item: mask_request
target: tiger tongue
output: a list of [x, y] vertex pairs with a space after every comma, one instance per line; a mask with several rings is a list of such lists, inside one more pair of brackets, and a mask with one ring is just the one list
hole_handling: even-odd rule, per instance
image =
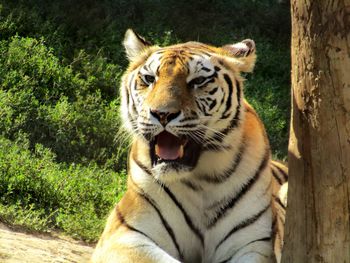
[[181, 142], [180, 138], [177, 137], [165, 131], [164, 131], [158, 135], [155, 147], [155, 152], [157, 156], [164, 160], [175, 160], [179, 158], [182, 158], [183, 154], [183, 146]]

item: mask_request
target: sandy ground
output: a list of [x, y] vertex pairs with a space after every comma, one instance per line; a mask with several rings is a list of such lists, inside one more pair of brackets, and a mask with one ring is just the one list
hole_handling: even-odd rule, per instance
[[29, 234], [19, 231], [15, 231], [5, 226], [4, 224], [0, 223], [0, 263], [39, 263], [58, 262], [56, 263], [69, 262], [75, 262], [79, 263], [88, 262], [94, 248], [91, 247], [70, 239], [61, 237], [55, 237], [51, 235], [37, 234]]

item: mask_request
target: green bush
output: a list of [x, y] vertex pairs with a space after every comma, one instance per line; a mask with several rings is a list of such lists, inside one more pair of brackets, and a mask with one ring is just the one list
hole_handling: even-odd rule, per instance
[[[114, 140], [120, 125], [118, 116], [118, 100], [111, 100], [111, 96], [107, 94], [117, 89], [116, 85], [121, 71], [117, 65], [108, 64], [101, 58], [90, 59], [81, 52], [77, 59], [83, 60], [80, 71], [74, 71], [71, 66], [65, 66], [53, 55], [52, 50], [46, 47], [44, 41], [30, 38], [13, 37], [9, 43], [7, 50], [2, 47], [2, 54], [0, 72], [0, 118], [4, 120], [0, 125], [0, 133], [13, 140], [17, 137], [19, 132], [26, 133], [30, 142], [30, 146], [32, 150], [37, 142], [52, 149], [60, 162], [67, 162], [86, 163], [93, 161], [103, 165], [116, 152], [118, 146]], [[123, 168], [125, 164], [120, 165], [116, 162], [117, 168]], [[120, 161], [124, 162], [126, 156], [122, 157]], [[101, 96], [109, 98], [109, 101]]]
[[[15, 218], [26, 225], [32, 224], [31, 228], [43, 230], [51, 228], [60, 228], [70, 235], [79, 238], [89, 241], [95, 241], [102, 229], [106, 215], [124, 191], [126, 176], [124, 170], [118, 173], [108, 169], [102, 169], [93, 164], [88, 166], [59, 164], [55, 162], [55, 155], [48, 149], [37, 143], [34, 153], [28, 149], [28, 141], [24, 138], [16, 143], [0, 136], [0, 200], [3, 206], [13, 208], [8, 210], [0, 208], [0, 217], [10, 222]], [[23, 213], [15, 215], [14, 209]]]

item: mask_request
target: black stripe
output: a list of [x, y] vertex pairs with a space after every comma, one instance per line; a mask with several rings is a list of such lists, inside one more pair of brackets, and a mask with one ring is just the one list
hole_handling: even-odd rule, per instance
[[207, 87], [209, 83], [214, 83], [216, 79], [217, 75], [216, 73], [216, 76], [213, 78], [212, 78], [206, 82], [203, 86], [203, 87]]
[[279, 177], [272, 167], [271, 168], [272, 174], [273, 176], [279, 184], [280, 185], [284, 184], [283, 183], [281, 178], [279, 178]]
[[203, 112], [205, 117], [206, 116], [209, 117], [207, 116], [211, 116], [213, 115], [209, 113], [206, 111], [206, 107], [204, 112]]
[[146, 234], [143, 232], [133, 227], [127, 223], [124, 217], [120, 211], [118, 209], [118, 205], [115, 210], [116, 210], [116, 213], [118, 218], [122, 225], [133, 231], [134, 231], [144, 236], [150, 240], [159, 247], [159, 245], [151, 238]]
[[220, 263], [226, 263], [230, 261], [232, 257], [231, 257], [227, 259], [219, 262]]
[[216, 100], [213, 100], [211, 104], [209, 105], [209, 109], [210, 111], [215, 107], [217, 103]]
[[[238, 251], [243, 248], [253, 243], [260, 242], [271, 242], [272, 238], [271, 240], [271, 237], [266, 237], [264, 238], [258, 239], [250, 242], [241, 247], [236, 251]], [[221, 261], [220, 262], [220, 263], [224, 263], [228, 262], [234, 257], [236, 253], [229, 258], [225, 260]]]
[[[216, 215], [214, 219], [207, 227], [211, 228], [221, 219], [226, 215], [229, 210], [233, 209], [236, 203], [252, 188], [255, 183], [259, 178], [262, 171], [263, 171], [267, 164], [269, 159], [269, 154], [270, 154], [269, 150], [267, 150], [262, 161], [261, 162], [253, 177], [252, 177], [247, 181], [239, 192], [231, 199], [225, 205], [221, 206]], [[224, 200], [219, 203], [223, 203], [226, 201]]]
[[271, 229], [272, 233], [271, 233], [273, 237], [275, 235], [277, 227], [277, 216], [273, 216], [273, 219]]
[[152, 59], [148, 65], [149, 70], [150, 69], [152, 64], [156, 61], [153, 59], [153, 61]]
[[133, 111], [136, 112], [137, 112], [136, 105], [134, 100], [134, 96], [133, 98], [132, 93], [130, 93], [131, 102], [132, 108]]
[[132, 179], [132, 177], [130, 177], [133, 184], [138, 190], [136, 192], [143, 198], [154, 208], [158, 215], [164, 227], [168, 233], [172, 240], [177, 250], [179, 256], [181, 260], [185, 259], [180, 249], [173, 230], [166, 220], [165, 219], [157, 206], [156, 202], [137, 185]]
[[212, 116], [212, 114], [209, 114], [207, 110], [207, 108], [209, 108], [210, 101], [213, 101], [209, 98], [207, 97], [205, 98], [200, 98], [199, 100], [203, 103], [205, 111], [204, 110], [204, 115], [207, 116]]
[[205, 110], [205, 109], [201, 103], [199, 103], [196, 99], [195, 102], [197, 106], [201, 111], [202, 112], [206, 111]]
[[151, 171], [144, 165], [139, 161], [137, 159], [133, 158], [134, 162], [148, 175], [151, 176], [153, 176]]
[[218, 90], [218, 87], [216, 87], [207, 93], [211, 94], [209, 95], [211, 95], [215, 94]]
[[272, 240], [271, 236], [267, 236], [269, 237], [259, 238], [261, 239], [254, 240], [246, 244], [242, 247], [239, 249], [241, 249], [253, 243], [260, 242], [271, 242]]
[[189, 73], [190, 72], [188, 67], [184, 60], [183, 61], [183, 57], [178, 55], [178, 56], [175, 57], [177, 58], [180, 65], [186, 68], [187, 68], [187, 73]]
[[213, 74], [205, 78], [210, 79], [209, 82], [211, 82], [215, 81], [215, 80], [218, 76], [217, 72], [214, 72]]
[[124, 85], [124, 87], [126, 91], [126, 96], [125, 94], [126, 98], [126, 103], [128, 109], [129, 107], [129, 97], [130, 95], [129, 94], [128, 87], [125, 87]]
[[245, 139], [243, 139], [241, 143], [241, 145], [236, 155], [230, 168], [229, 168], [219, 175], [215, 175], [211, 174], [207, 175], [202, 175], [201, 174], [200, 179], [205, 181], [209, 183], [212, 183], [217, 184], [225, 182], [236, 170], [241, 161], [243, 155], [245, 151], [246, 147]]
[[263, 238], [250, 242], [249, 244], [252, 243], [262, 241], [267, 241], [265, 242], [271, 241], [271, 236]]
[[199, 118], [193, 117], [186, 117], [180, 120], [179, 121], [179, 122], [183, 122], [188, 121], [196, 120]]
[[198, 126], [198, 124], [187, 124], [183, 125], [180, 126], [175, 128], [183, 129], [181, 128], [193, 128]]
[[199, 191], [203, 189], [198, 185], [195, 184], [188, 180], [182, 180], [181, 182], [186, 186], [193, 190], [194, 191]]
[[217, 134], [216, 134], [211, 138], [214, 140], [219, 141], [217, 142], [222, 142], [223, 140], [222, 134], [226, 135], [231, 131], [238, 126], [240, 118], [241, 99], [241, 89], [240, 84], [236, 79], [236, 89], [237, 103], [236, 112], [233, 118], [232, 118], [228, 127], [222, 130]]
[[142, 122], [139, 122], [140, 125], [142, 125], [150, 127], [151, 126], [156, 126], [154, 124]]
[[284, 179], [284, 182], [287, 182], [288, 180], [288, 174], [281, 168], [277, 165], [273, 163], [272, 164], [276, 169], [277, 167], [277, 169], [282, 175]]
[[285, 210], [286, 208], [284, 204], [282, 202], [278, 196], [274, 195], [273, 196], [275, 201]]
[[150, 69], [148, 65], [146, 63], [143, 67], [144, 70], [150, 72]]
[[133, 121], [131, 120], [133, 120], [132, 116], [128, 111], [128, 119], [129, 119], [132, 126], [132, 127], [133, 130], [137, 130], [137, 124]]
[[205, 105], [206, 106], [208, 106], [208, 98], [207, 97], [205, 98], [199, 98], [199, 100], [203, 102]]
[[209, 57], [211, 57], [211, 54], [204, 51], [201, 51], [197, 53], [196, 52], [188, 51], [188, 55], [189, 54], [193, 56], [198, 56], [204, 59], [207, 57], [203, 56], [203, 54]]
[[231, 236], [236, 232], [254, 223], [270, 208], [270, 204], [269, 204], [256, 214], [249, 218], [241, 222], [229, 231], [225, 236], [218, 244], [215, 249], [216, 250]]
[[161, 49], [157, 51], [156, 50], [155, 54], [159, 54], [160, 55], [166, 52], [166, 50], [165, 49]]
[[270, 196], [271, 192], [273, 180], [271, 176], [269, 182], [269, 183], [264, 191], [264, 195], [265, 195], [269, 194]]
[[231, 130], [236, 127], [238, 126], [239, 117], [240, 113], [241, 101], [241, 89], [240, 84], [236, 79], [236, 90], [237, 104], [235, 116], [231, 120], [229, 127], [222, 131], [221, 132], [221, 133], [226, 134]]
[[134, 90], [137, 90], [137, 79], [136, 79], [133, 84], [134, 84], [133, 87]]
[[223, 74], [224, 78], [227, 84], [229, 89], [228, 93], [228, 97], [226, 101], [226, 107], [224, 112], [223, 113], [221, 118], [224, 119], [225, 119], [230, 115], [226, 113], [231, 109], [232, 104], [232, 100], [233, 86], [232, 82], [230, 78], [227, 74]]
[[[172, 200], [178, 208], [182, 213], [184, 218], [190, 229], [194, 232], [196, 236], [200, 239], [202, 246], [204, 246], [204, 239], [203, 235], [200, 231], [193, 223], [191, 219], [183, 207], [172, 192], [171, 193], [170, 189], [160, 182], [159, 180], [155, 179], [155, 182], [164, 189], [164, 190]], [[145, 172], [150, 176], [152, 176], [152, 175], [151, 171], [137, 160], [135, 159], [134, 158], [135, 163]]]
[[188, 87], [192, 88], [196, 86], [200, 89], [205, 88], [203, 87], [207, 87], [208, 84], [211, 83], [215, 82], [215, 78], [216, 79], [218, 75], [217, 72], [214, 72], [212, 75], [208, 76], [201, 76], [206, 79], [201, 83], [203, 84], [195, 84], [196, 78], [192, 79], [187, 85], [188, 85]]
[[[222, 96], [222, 98], [220, 102], [220, 106], [221, 105], [224, 103], [225, 96]], [[220, 86], [220, 90], [224, 93], [224, 89], [221, 87]]]
[[182, 213], [185, 220], [189, 227], [200, 240], [202, 245], [203, 247], [204, 245], [204, 239], [203, 235], [200, 231], [194, 224], [189, 216], [183, 207], [172, 192], [171, 192], [169, 188], [157, 181], [158, 184], [163, 187], [164, 190], [172, 200], [178, 208]]
[[134, 82], [136, 73], [134, 72], [133, 72], [129, 79], [128, 85], [128, 89], [129, 87], [131, 90], [132, 86], [133, 82]]

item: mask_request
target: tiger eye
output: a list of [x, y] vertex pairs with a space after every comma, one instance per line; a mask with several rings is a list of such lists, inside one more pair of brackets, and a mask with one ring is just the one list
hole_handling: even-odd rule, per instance
[[144, 79], [147, 84], [151, 84], [155, 81], [155, 77], [151, 75], [146, 75], [145, 74]]
[[205, 77], [199, 77], [194, 79], [190, 82], [193, 82], [193, 84], [198, 85], [202, 84], [206, 79]]
[[206, 78], [202, 76], [191, 80], [188, 84], [188, 85], [190, 88], [194, 88], [197, 84], [197, 86], [202, 84], [206, 79]]

